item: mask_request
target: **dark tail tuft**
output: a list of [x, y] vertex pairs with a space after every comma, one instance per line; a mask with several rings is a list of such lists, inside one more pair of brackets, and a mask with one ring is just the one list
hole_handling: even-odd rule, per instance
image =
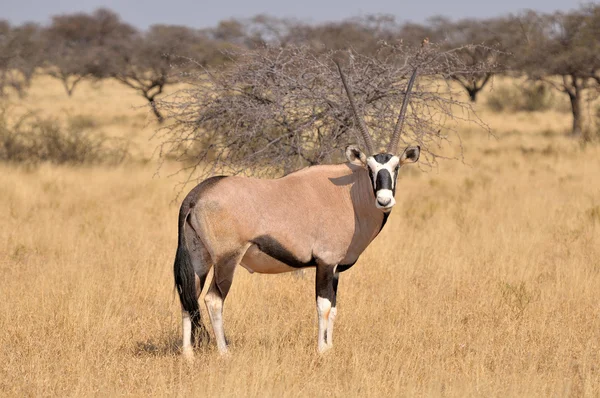
[[181, 304], [184, 310], [190, 314], [191, 320], [194, 326], [198, 325], [200, 321], [200, 312], [196, 293], [195, 274], [190, 254], [186, 243], [184, 230], [187, 218], [190, 210], [182, 208], [180, 211], [178, 231], [179, 235], [178, 245], [174, 265], [174, 273], [175, 281]]

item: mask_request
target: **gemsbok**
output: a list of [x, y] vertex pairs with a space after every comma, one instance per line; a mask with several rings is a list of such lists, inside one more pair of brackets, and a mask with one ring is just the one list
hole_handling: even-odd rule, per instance
[[210, 269], [213, 268], [213, 278], [204, 299], [212, 325], [219, 353], [226, 354], [228, 349], [223, 326], [223, 305], [231, 286], [236, 267], [240, 265], [250, 272], [273, 274], [287, 272], [306, 267], [316, 267], [316, 303], [318, 318], [318, 352], [322, 353], [332, 347], [333, 327], [336, 316], [336, 295], [340, 273], [353, 266], [361, 254], [381, 231], [395, 203], [396, 182], [400, 166], [418, 161], [420, 146], [409, 146], [398, 156], [397, 148], [412, 87], [417, 73], [416, 68], [409, 81], [398, 118], [386, 152], [375, 153], [372, 138], [363, 119], [359, 115], [355, 101], [342, 68], [337, 64], [338, 70], [358, 127], [365, 142], [366, 155], [355, 145], [348, 146], [345, 151], [348, 163], [307, 167], [278, 179], [261, 179], [236, 176], [208, 178], [194, 188], [184, 199], [179, 212], [178, 225], [178, 245], [174, 265], [174, 276], [182, 308], [183, 355], [193, 359], [193, 341], [196, 334], [208, 335], [201, 320], [198, 300]]

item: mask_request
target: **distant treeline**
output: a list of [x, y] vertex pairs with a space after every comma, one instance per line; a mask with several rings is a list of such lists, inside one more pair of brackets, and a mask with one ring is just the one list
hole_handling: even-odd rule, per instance
[[[319, 24], [309, 24], [293, 19], [282, 19], [261, 15], [246, 20], [234, 19], [222, 21], [214, 28], [198, 29], [174, 25], [155, 25], [142, 32], [126, 22], [110, 9], [99, 9], [90, 14], [78, 13], [54, 16], [48, 26], [27, 23], [12, 27], [9, 22], [0, 20], [0, 98], [11, 89], [24, 96], [34, 74], [47, 74], [61, 81], [69, 96], [82, 80], [112, 78], [137, 91], [152, 104], [167, 84], [174, 83], [172, 66], [192, 59], [196, 65], [208, 67], [226, 65], [234, 49], [256, 49], [265, 46], [307, 46], [316, 52], [349, 48], [367, 55], [374, 52], [382, 41], [412, 44], [419, 43], [425, 38], [448, 48], [465, 48], [460, 52], [466, 64], [478, 64], [483, 61], [497, 64], [498, 68], [475, 74], [449, 76], [464, 88], [472, 101], [476, 101], [478, 92], [498, 73], [528, 77], [535, 81], [541, 81], [569, 97], [573, 118], [573, 134], [584, 134], [583, 103], [586, 93], [598, 95], [600, 84], [600, 4], [587, 4], [574, 11], [548, 14], [531, 11], [489, 19], [466, 19], [455, 21], [442, 17], [433, 17], [423, 24], [398, 23], [393, 16], [369, 16]], [[160, 121], [162, 116], [157, 108], [153, 110]], [[485, 51], [486, 46], [496, 51]], [[468, 44], [484, 45], [474, 47]]]

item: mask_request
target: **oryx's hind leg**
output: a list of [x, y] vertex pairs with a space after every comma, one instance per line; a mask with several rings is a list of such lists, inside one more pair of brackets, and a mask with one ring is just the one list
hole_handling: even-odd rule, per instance
[[[209, 253], [198, 237], [194, 229], [188, 226], [184, 231], [190, 259], [194, 269], [196, 300], [198, 300], [203, 288], [208, 274], [212, 265], [212, 261]], [[193, 314], [191, 314], [182, 309], [183, 348], [184, 356], [193, 357], [193, 345], [198, 342], [209, 341], [209, 334], [201, 319], [201, 315], [199, 311]]]
[[318, 319], [318, 352], [323, 353], [332, 347], [333, 323], [336, 315], [336, 311], [337, 275], [335, 271], [335, 266], [324, 264], [318, 261], [316, 272], [316, 299]]
[[223, 304], [231, 286], [235, 269], [242, 259], [248, 247], [243, 249], [223, 256], [215, 261], [213, 276], [209, 289], [204, 299], [209, 314], [213, 329], [218, 349], [221, 354], [226, 354], [228, 351], [223, 325]]
[[[204, 287], [208, 273], [213, 265], [209, 252], [199, 238], [195, 231], [191, 228], [186, 229], [186, 239], [188, 243], [188, 247], [196, 276], [195, 280], [196, 284], [196, 294], [198, 300]], [[200, 313], [198, 313], [197, 321], [192, 323], [192, 343], [196, 342], [209, 341], [210, 336], [200, 317]]]

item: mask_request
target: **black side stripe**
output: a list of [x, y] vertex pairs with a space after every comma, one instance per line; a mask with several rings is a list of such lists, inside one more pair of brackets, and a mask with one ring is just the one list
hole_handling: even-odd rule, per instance
[[257, 246], [260, 251], [273, 258], [293, 268], [302, 268], [316, 266], [316, 258], [313, 256], [308, 262], [304, 262], [299, 259], [272, 236], [266, 235], [262, 235], [250, 241]]

